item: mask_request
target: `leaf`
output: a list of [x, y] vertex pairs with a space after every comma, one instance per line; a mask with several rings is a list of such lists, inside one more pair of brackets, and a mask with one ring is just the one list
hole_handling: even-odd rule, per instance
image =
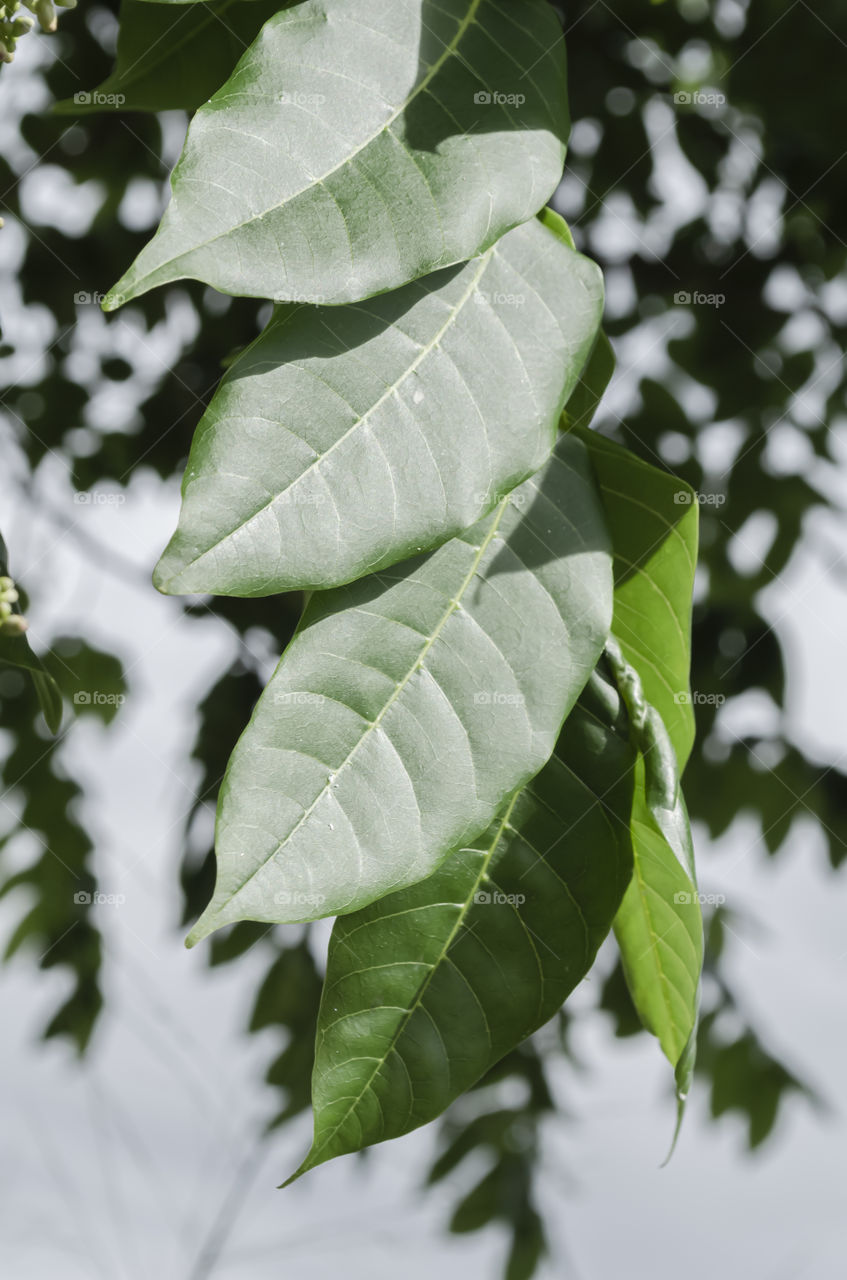
[[157, 111], [177, 108], [195, 112], [226, 81], [238, 61], [268, 19], [285, 6], [280, 0], [214, 0], [210, 3], [196, 3], [192, 0], [161, 0], [160, 4], [146, 0], [122, 0], [115, 66], [109, 77], [92, 92], [80, 92], [54, 106], [55, 114], [79, 115], [105, 111]]
[[51, 652], [52, 667], [56, 674], [56, 683], [73, 702], [77, 716], [92, 716], [107, 724], [111, 723], [126, 700], [127, 685], [121, 660], [114, 655], [93, 646], [77, 636], [60, 636], [53, 641]]
[[627, 708], [633, 737], [639, 751], [632, 819], [634, 873], [615, 920], [615, 932], [630, 993], [643, 1025], [655, 1035], [675, 1071], [679, 1109], [678, 1129], [693, 1070], [700, 981], [703, 959], [703, 930], [688, 817], [680, 786], [674, 749], [661, 717], [646, 701], [638, 673], [627, 661], [613, 637], [605, 648]]
[[217, 829], [218, 878], [213, 900], [188, 938], [189, 946], [220, 926], [242, 919], [286, 922], [348, 912], [429, 875], [450, 851], [472, 839], [490, 823], [508, 796], [541, 768], [553, 750], [562, 722], [590, 675], [607, 635], [611, 611], [611, 568], [602, 518], [583, 445], [564, 436], [545, 469], [501, 502], [490, 517], [432, 553], [346, 587], [314, 596], [230, 761], [220, 796]]
[[[51, 733], [56, 734], [60, 728], [63, 712], [63, 706], [61, 694], [55, 682], [31, 647], [25, 632], [13, 635], [4, 634], [0, 625], [0, 663], [20, 668], [29, 672], [35, 688], [44, 718]], [[0, 534], [0, 576], [9, 578], [8, 553], [4, 539]], [[11, 605], [13, 618], [22, 616], [20, 607], [16, 601]]]
[[173, 197], [155, 236], [103, 302], [108, 311], [154, 287], [186, 276], [199, 279], [226, 293], [319, 303], [350, 302], [382, 292], [484, 251], [506, 231], [532, 217], [553, 192], [561, 176], [568, 127], [564, 48], [559, 22], [546, 0], [522, 0], [519, 15], [506, 0], [348, 0], [340, 5], [308, 0], [270, 20], [227, 82], [195, 116], [172, 180]]
[[462, 269], [450, 268], [388, 295], [351, 307], [284, 307], [229, 372], [200, 423], [188, 461], [179, 526], [153, 579], [163, 592], [262, 595], [294, 589], [335, 586], [439, 544], [474, 523], [546, 460], [554, 443], [558, 416], [587, 356], [602, 310], [602, 278], [598, 269], [533, 218]]
[[703, 951], [703, 934], [689, 823], [679, 779], [693, 742], [694, 731], [689, 690], [691, 603], [697, 548], [697, 507], [689, 487], [595, 433], [579, 427], [574, 433], [587, 444], [598, 482], [612, 541], [615, 572], [613, 634], [606, 649], [627, 706], [640, 757], [633, 816], [634, 875], [614, 924], [625, 974], [640, 1020], [656, 1037], [674, 1069], [679, 1104], [677, 1133], [693, 1069]]
[[579, 427], [574, 434], [587, 445], [596, 475], [614, 550], [615, 596], [613, 629], [625, 656], [639, 674], [645, 698], [659, 712], [673, 744], [680, 774], [684, 768], [694, 740], [694, 722], [689, 685], [691, 653], [691, 603], [697, 555], [698, 510], [692, 489], [678, 478], [646, 463], [627, 450], [594, 432]]
[[597, 335], [584, 370], [574, 389], [567, 400], [563, 417], [563, 426], [568, 429], [587, 427], [594, 415], [614, 372], [615, 364], [614, 352], [605, 333], [601, 329]]
[[330, 942], [326, 980], [319, 1016], [313, 1091], [315, 1134], [313, 1147], [295, 1177], [329, 1159], [408, 1132], [434, 1118], [508, 1052], [551, 1017], [590, 968], [599, 945], [607, 934], [632, 869], [629, 827], [634, 753], [628, 738], [626, 713], [613, 685], [601, 668], [594, 673], [562, 731], [553, 757], [537, 777], [511, 800], [502, 815], [474, 845], [452, 854], [428, 880], [336, 922]]
[[0, 898], [3, 902], [3, 917], [10, 927], [0, 943], [0, 954], [4, 959], [29, 952], [42, 970], [56, 970], [57, 1005], [44, 1032], [45, 1037], [66, 1036], [83, 1052], [91, 1036], [102, 1001], [99, 980], [102, 944], [97, 926], [96, 885], [91, 866], [93, 847], [87, 831], [79, 824], [81, 791], [58, 762], [57, 744], [44, 742], [34, 690], [21, 672], [0, 667], [0, 718], [5, 740], [0, 772], [7, 811], [0, 843], [0, 851], [9, 846], [10, 865], [0, 867]]

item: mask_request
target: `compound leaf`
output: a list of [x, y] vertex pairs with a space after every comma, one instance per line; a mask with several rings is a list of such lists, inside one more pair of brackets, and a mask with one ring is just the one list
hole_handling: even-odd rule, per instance
[[155, 582], [162, 592], [262, 595], [293, 589], [335, 586], [439, 544], [479, 520], [511, 489], [541, 467], [553, 446], [559, 413], [583, 366], [599, 322], [603, 292], [600, 271], [535, 218], [461, 269], [451, 268], [365, 303], [343, 307], [284, 307], [231, 369], [200, 423], [188, 461], [179, 526], [156, 571]]

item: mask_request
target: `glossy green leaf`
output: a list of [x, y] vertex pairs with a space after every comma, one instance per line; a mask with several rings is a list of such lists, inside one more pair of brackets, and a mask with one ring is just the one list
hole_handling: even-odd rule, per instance
[[510, 490], [542, 466], [554, 444], [559, 413], [583, 366], [600, 319], [603, 281], [597, 266], [570, 249], [535, 218], [461, 269], [451, 268], [365, 303], [343, 307], [284, 307], [231, 369], [200, 423], [188, 462], [179, 527], [157, 568], [154, 582], [164, 592], [263, 595], [292, 589], [335, 586], [439, 544], [479, 520]]
[[115, 66], [108, 78], [93, 91], [78, 92], [53, 108], [59, 114], [89, 114], [101, 111], [156, 111], [170, 109], [196, 110], [222, 86], [265, 22], [285, 6], [282, 0], [213, 0], [209, 3], [137, 0], [122, 0]]
[[492, 515], [432, 553], [334, 591], [315, 595], [231, 759], [220, 797], [216, 843], [218, 878], [212, 902], [190, 935], [190, 943], [235, 920], [295, 921], [352, 911], [429, 875], [450, 851], [472, 839], [491, 822], [507, 798], [542, 767], [605, 642], [611, 616], [611, 565], [602, 516], [584, 445], [564, 436], [545, 468], [500, 503]]
[[614, 550], [615, 582], [614, 632], [626, 657], [638, 672], [646, 699], [660, 714], [673, 744], [681, 774], [689, 755], [695, 734], [689, 683], [691, 655], [691, 604], [698, 541], [698, 509], [693, 489], [672, 475], [646, 463], [627, 450], [590, 430], [579, 428], [575, 432], [587, 444], [597, 478]]
[[172, 180], [173, 197], [155, 236], [103, 303], [108, 311], [158, 285], [187, 276], [202, 280], [226, 293], [323, 304], [354, 301], [398, 287], [435, 269], [471, 258], [539, 210], [560, 181], [568, 126], [564, 47], [559, 21], [546, 0], [522, 0], [519, 13], [508, 0], [349, 0], [332, 5], [308, 0], [270, 20], [227, 82], [195, 116]]
[[327, 973], [319, 1017], [313, 1089], [315, 1134], [313, 1146], [298, 1174], [337, 1155], [401, 1135], [434, 1118], [506, 1053], [551, 1017], [588, 970], [611, 923], [631, 873], [630, 820], [634, 761], [625, 712], [614, 686], [599, 667], [564, 726], [552, 759], [473, 846], [456, 851], [428, 880], [336, 922], [330, 942]]
[[680, 1120], [693, 1069], [703, 951], [703, 930], [688, 817], [680, 785], [675, 751], [660, 715], [647, 701], [638, 671], [626, 660], [621, 646], [612, 638], [606, 650], [627, 708], [632, 733], [639, 752], [632, 822], [634, 873], [615, 920], [615, 930], [628, 987], [641, 1021], [656, 1037], [675, 1070]]
[[669, 474], [641, 461], [627, 450], [582, 427], [573, 432], [586, 443], [594, 466], [613, 546], [615, 577], [613, 637], [608, 648], [625, 698], [641, 756], [633, 817], [634, 875], [614, 925], [633, 1002], [644, 1025], [656, 1035], [675, 1072], [681, 1112], [693, 1069], [703, 950], [702, 922], [688, 819], [679, 779], [693, 741], [694, 729], [689, 690], [691, 603], [697, 548], [697, 506], [690, 488]]

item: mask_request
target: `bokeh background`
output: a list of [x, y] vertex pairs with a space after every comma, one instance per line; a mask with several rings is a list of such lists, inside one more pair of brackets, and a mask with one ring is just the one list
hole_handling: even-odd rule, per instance
[[192, 431], [228, 360], [265, 323], [267, 308], [186, 282], [157, 291], [107, 320], [97, 305], [157, 223], [188, 119], [181, 107], [220, 84], [265, 14], [265, 0], [174, 6], [123, 2], [136, 44], [135, 101], [142, 102], [148, 68], [169, 58], [174, 108], [158, 115], [52, 108], [106, 80], [115, 57], [117, 7], [84, 0], [52, 36], [28, 35], [0, 76], [0, 323], [0, 520], [14, 572], [29, 593], [30, 636], [67, 694], [67, 718], [56, 742], [45, 733], [30, 684], [14, 669], [0, 669], [0, 1015], [5, 1049], [0, 1057], [0, 1271], [18, 1280], [322, 1278], [339, 1266], [355, 1277], [530, 1277], [695, 1279], [752, 1268], [764, 1280], [817, 1280], [843, 1271], [847, 946], [847, 710], [845, 694], [847, 444], [844, 351], [847, 322], [847, 152], [843, 147], [847, 5], [834, 0], [586, 1], [564, 6], [574, 127], [566, 175], [554, 202], [607, 275], [607, 324], [619, 365], [596, 425], [692, 484], [701, 496], [702, 553], [695, 609], [693, 684], [699, 739], [685, 779], [695, 830], [709, 941], [697, 1080], [680, 1145], [662, 1170], [674, 1120], [670, 1074], [653, 1039], [637, 1029], [611, 946], [561, 1016], [427, 1132], [321, 1169], [284, 1193], [274, 1190], [307, 1147], [311, 1042], [327, 929], [238, 927], [187, 954], [181, 937], [210, 892], [213, 803], [226, 758], [297, 617], [299, 599], [186, 602], [157, 596], [149, 573], [176, 520], [179, 480]]

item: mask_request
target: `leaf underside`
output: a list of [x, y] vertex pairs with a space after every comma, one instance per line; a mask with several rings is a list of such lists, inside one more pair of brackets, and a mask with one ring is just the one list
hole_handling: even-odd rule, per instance
[[473, 528], [434, 552], [348, 586], [314, 596], [231, 759], [219, 799], [216, 845], [218, 876], [214, 898], [188, 939], [191, 945], [219, 926], [243, 919], [285, 922], [348, 912], [428, 876], [451, 850], [469, 841], [488, 825], [510, 794], [535, 774], [550, 757], [562, 723], [591, 673], [606, 639], [611, 617], [611, 568], [602, 516], [583, 445], [563, 436], [548, 464]]
[[504, 232], [534, 216], [560, 181], [568, 127], [563, 39], [558, 20], [546, 0], [522, 0], [519, 14], [507, 0], [349, 0], [341, 5], [309, 0], [270, 19], [227, 82], [195, 116], [172, 180], [172, 199], [156, 234], [103, 303], [107, 311], [156, 286], [184, 277], [197, 278], [226, 293], [317, 303], [350, 302], [393, 289], [436, 269], [469, 259], [493, 244]]
[[585, 361], [599, 323], [603, 297], [600, 271], [535, 218], [462, 268], [450, 268], [389, 295], [346, 307], [284, 307], [229, 372], [199, 425], [187, 466], [179, 527], [160, 562], [154, 579], [159, 589], [172, 594], [198, 592], [250, 596], [296, 589], [336, 586], [438, 544], [481, 519], [505, 494], [543, 465], [553, 446], [558, 417]]

